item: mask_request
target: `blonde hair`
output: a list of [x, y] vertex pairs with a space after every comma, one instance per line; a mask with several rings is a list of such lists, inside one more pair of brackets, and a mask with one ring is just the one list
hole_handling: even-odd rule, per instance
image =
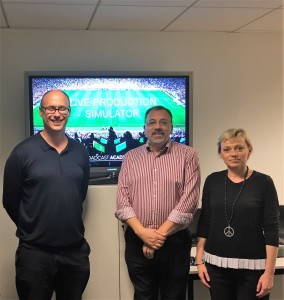
[[217, 146], [218, 144], [218, 153], [222, 152], [221, 151], [221, 142], [231, 139], [235, 139], [239, 137], [242, 137], [245, 141], [248, 147], [252, 150], [253, 150], [253, 148], [250, 140], [245, 130], [241, 128], [237, 129], [236, 128], [233, 128], [225, 130], [220, 136], [219, 135]]

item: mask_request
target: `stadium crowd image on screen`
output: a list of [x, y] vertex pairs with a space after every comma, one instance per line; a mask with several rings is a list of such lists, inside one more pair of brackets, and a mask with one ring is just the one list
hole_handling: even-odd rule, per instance
[[145, 113], [151, 106], [162, 105], [169, 109], [173, 115], [173, 131], [171, 139], [178, 142], [191, 145], [192, 141], [192, 73], [139, 73], [111, 72], [25, 72], [27, 107], [28, 131], [31, 136], [43, 129], [43, 123], [39, 113], [40, 102], [43, 94], [52, 89], [61, 89], [70, 97], [71, 113], [67, 126], [66, 134], [84, 145], [89, 153], [91, 172], [91, 177], [117, 176], [124, 156], [126, 152], [148, 142], [143, 130]]

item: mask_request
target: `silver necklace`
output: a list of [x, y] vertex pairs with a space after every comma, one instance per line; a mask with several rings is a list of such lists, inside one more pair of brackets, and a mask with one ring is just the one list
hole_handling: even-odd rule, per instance
[[233, 237], [234, 235], [234, 230], [232, 226], [231, 228], [231, 222], [233, 218], [235, 205], [241, 194], [243, 190], [244, 186], [248, 173], [248, 167], [247, 167], [243, 182], [241, 188], [234, 201], [232, 205], [231, 213], [229, 219], [227, 212], [227, 180], [228, 172], [226, 172], [225, 179], [225, 217], [228, 224], [229, 225], [224, 228], [224, 235], [227, 237]]

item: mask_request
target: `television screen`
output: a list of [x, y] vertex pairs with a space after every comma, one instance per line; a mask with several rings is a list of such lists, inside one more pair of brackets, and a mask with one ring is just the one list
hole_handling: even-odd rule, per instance
[[120, 140], [122, 139], [118, 138], [114, 140], [114, 144], [116, 144], [120, 143]]
[[116, 72], [117, 73], [95, 72], [25, 72], [27, 107], [28, 131], [31, 136], [43, 129], [43, 123], [39, 113], [40, 102], [43, 94], [52, 89], [60, 89], [67, 93], [70, 99], [71, 113], [66, 130], [66, 134], [84, 145], [88, 151], [91, 170], [90, 178], [117, 176], [120, 168], [123, 157], [127, 151], [144, 144], [147, 140], [144, 135], [143, 129], [145, 112], [151, 107], [157, 105], [162, 105], [171, 110], [173, 117], [173, 131], [171, 139], [178, 142], [191, 145], [192, 141], [192, 83], [192, 73], [155, 73], [139, 74]]

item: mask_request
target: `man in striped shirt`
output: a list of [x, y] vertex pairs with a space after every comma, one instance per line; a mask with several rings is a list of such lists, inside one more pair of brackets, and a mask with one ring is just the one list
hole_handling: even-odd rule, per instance
[[195, 150], [188, 146], [170, 141], [170, 135], [173, 129], [172, 114], [168, 109], [162, 106], [154, 106], [145, 113], [145, 134], [148, 139], [147, 144], [143, 145], [128, 152], [124, 158], [119, 176], [117, 196], [117, 209], [115, 214], [117, 218], [128, 225], [125, 234], [126, 247], [125, 258], [130, 278], [134, 287], [134, 300], [157, 300], [159, 292], [162, 299], [181, 300], [185, 299], [188, 273], [190, 265], [190, 258], [191, 238], [188, 229], [198, 204], [200, 185], [200, 178], [199, 159]]

